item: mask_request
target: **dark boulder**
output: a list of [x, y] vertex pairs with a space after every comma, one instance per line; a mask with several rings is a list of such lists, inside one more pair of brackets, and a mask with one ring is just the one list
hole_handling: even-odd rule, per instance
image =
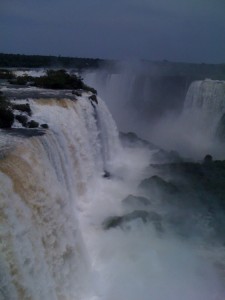
[[212, 163], [213, 159], [213, 157], [209, 154], [207, 154], [204, 158], [204, 162], [203, 160], [204, 164], [208, 164]]
[[89, 96], [89, 100], [91, 100], [91, 101], [96, 103], [97, 105], [98, 103], [97, 97], [94, 93], [93, 95]]
[[106, 170], [104, 170], [104, 172], [102, 176], [103, 178], [107, 178], [107, 179], [111, 178], [111, 176], [110, 172], [109, 172]]
[[216, 131], [216, 136], [220, 141], [224, 143], [225, 141], [225, 113], [224, 113], [221, 118], [218, 124]]
[[152, 160], [157, 163], [179, 163], [183, 161], [183, 160], [177, 151], [171, 150], [173, 151], [167, 151], [160, 149], [160, 150], [153, 154], [152, 156]]
[[12, 125], [14, 121], [14, 116], [13, 112], [8, 108], [6, 107], [0, 107], [0, 128], [6, 129], [7, 128], [11, 128]]
[[147, 148], [151, 150], [154, 149], [158, 149], [158, 147], [148, 141], [143, 139], [138, 136], [137, 135], [136, 133], [132, 132], [128, 132], [126, 133], [120, 132], [119, 135], [120, 140], [123, 146], [127, 147], [142, 147]]
[[144, 224], [147, 223], [153, 223], [153, 224], [156, 229], [157, 230], [161, 232], [162, 231], [161, 216], [155, 212], [148, 212], [141, 210], [136, 210], [130, 213], [129, 213], [122, 216], [116, 216], [107, 218], [102, 224], [103, 228], [106, 230], [113, 228], [119, 227], [122, 229], [129, 229], [129, 227], [128, 223], [133, 221], [135, 220], [139, 220], [143, 222]]
[[39, 127], [39, 123], [33, 120], [32, 120], [28, 122], [27, 125], [28, 128], [38, 128]]
[[82, 92], [77, 90], [73, 90], [72, 93], [72, 94], [77, 96], [80, 97], [82, 96]]
[[151, 192], [155, 193], [156, 192], [161, 192], [165, 194], [169, 194], [172, 195], [178, 193], [178, 189], [177, 186], [170, 182], [165, 181], [165, 180], [160, 177], [156, 175], [149, 178], [145, 179], [140, 183], [139, 188]]
[[151, 201], [148, 199], [144, 197], [131, 195], [128, 195], [127, 197], [122, 200], [122, 204], [125, 206], [136, 208], [145, 207], [151, 205]]
[[16, 114], [15, 119], [19, 122], [25, 127], [27, 126], [27, 122], [28, 120], [27, 116], [23, 115], [17, 115]]
[[41, 124], [40, 126], [45, 129], [48, 129], [49, 128], [48, 124], [44, 123], [46, 124]]
[[29, 104], [27, 103], [23, 104], [12, 104], [12, 109], [22, 111], [20, 112], [24, 112], [28, 114], [29, 115], [31, 115], [32, 112]]

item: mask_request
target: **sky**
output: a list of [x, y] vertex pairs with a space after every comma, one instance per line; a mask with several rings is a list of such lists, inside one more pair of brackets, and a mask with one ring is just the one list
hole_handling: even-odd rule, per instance
[[225, 0], [0, 0], [0, 52], [9, 53], [53, 55], [110, 59], [138, 59], [161, 60], [206, 63], [225, 63]]

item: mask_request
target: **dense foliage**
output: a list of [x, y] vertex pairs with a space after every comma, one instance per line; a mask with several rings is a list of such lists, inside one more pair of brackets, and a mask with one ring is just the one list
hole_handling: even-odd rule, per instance
[[0, 67], [10, 67], [29, 68], [50, 67], [57, 66], [65, 68], [72, 67], [78, 69], [78, 70], [94, 68], [98, 68], [102, 60], [99, 59], [83, 58], [66, 57], [60, 56], [53, 56], [31, 55], [10, 54], [6, 54], [0, 53]]
[[79, 90], [79, 89], [92, 92], [92, 93], [97, 94], [97, 91], [93, 88], [90, 87], [85, 84], [84, 83], [82, 78], [81, 77], [74, 74], [70, 74], [62, 69], [59, 70], [47, 70], [46, 75], [38, 77], [34, 77], [26, 75], [22, 76], [19, 76], [13, 79], [9, 80], [10, 83], [20, 85], [29, 85], [43, 88], [52, 89], [66, 89]]
[[14, 73], [13, 75], [12, 71], [5, 69], [0, 69], [0, 79], [9, 79], [7, 80], [15, 78]]

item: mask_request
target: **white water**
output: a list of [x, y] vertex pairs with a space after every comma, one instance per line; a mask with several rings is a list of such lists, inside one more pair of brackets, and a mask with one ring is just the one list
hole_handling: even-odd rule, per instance
[[[202, 81], [196, 81], [191, 84], [189, 88], [185, 99], [183, 111], [179, 119], [178, 123], [183, 130], [183, 134], [187, 139], [186, 144], [189, 142], [197, 153], [207, 153], [207, 151], [219, 157], [224, 157], [224, 145], [220, 146], [216, 138], [216, 132], [219, 121], [225, 111], [225, 81], [208, 80], [210, 79]], [[180, 135], [182, 135], [181, 131]]]
[[221, 81], [209, 80], [202, 81], [196, 81], [191, 84], [187, 93], [184, 105], [183, 118], [191, 119], [190, 125], [195, 126], [200, 131], [205, 134], [211, 135], [211, 136], [215, 133], [216, 127], [221, 117], [225, 111], [225, 82]]
[[47, 70], [43, 69], [39, 68], [41, 69], [27, 70], [18, 70], [18, 69], [13, 71], [13, 74], [16, 76], [28, 76], [37, 77], [44, 76], [46, 72], [46, 71]]
[[[120, 201], [129, 194], [136, 194], [138, 183], [147, 176], [145, 168], [151, 159], [151, 153], [145, 149], [121, 149], [115, 124], [103, 102], [99, 99], [99, 104], [93, 109], [87, 94], [75, 101], [47, 99], [39, 100], [30, 100], [35, 119], [43, 123], [49, 123], [49, 129], [44, 136], [27, 139], [17, 137], [13, 147], [0, 161], [0, 300], [26, 300], [30, 299], [67, 300], [115, 300], [169, 300], [223, 300], [225, 295], [222, 280], [213, 264], [225, 249], [217, 249], [216, 255], [210, 250], [211, 259], [202, 241], [181, 240], [168, 230], [163, 236], [159, 235], [151, 224], [145, 226], [137, 221], [131, 223], [131, 230], [126, 232], [118, 228], [104, 231], [101, 224], [106, 217], [126, 213]], [[110, 179], [104, 179], [101, 175], [105, 169], [114, 176]]]
[[[96, 87], [100, 94], [105, 100], [121, 131], [134, 131], [140, 136], [167, 150], [177, 150], [181, 155], [197, 159], [201, 159], [208, 153], [212, 154], [215, 158], [224, 159], [225, 155], [223, 148], [215, 137], [215, 133], [220, 119], [225, 111], [225, 85], [224, 81], [210, 80], [197, 81], [192, 83], [189, 88], [185, 99], [172, 99], [169, 94], [167, 100], [166, 96], [163, 103], [161, 99], [161, 106], [165, 105], [165, 109], [161, 108], [164, 113], [161, 117], [154, 112], [155, 106], [159, 105], [154, 97], [155, 97], [151, 90], [151, 80], [149, 76], [145, 76], [146, 70], [140, 67], [125, 67], [114, 74], [109, 71], [100, 71], [90, 73], [83, 75], [89, 84]], [[157, 70], [153, 70], [153, 78], [158, 74]], [[184, 100], [183, 110], [180, 113], [181, 106]]]
[[106, 102], [120, 130], [125, 132], [130, 131], [135, 131], [140, 134], [139, 128], [140, 128], [144, 120], [140, 120], [140, 111], [144, 105], [152, 100], [150, 78], [145, 73], [142, 66], [125, 64], [121, 69], [121, 67], [114, 73], [108, 70], [103, 70], [82, 74], [88, 84], [97, 88], [99, 94]]

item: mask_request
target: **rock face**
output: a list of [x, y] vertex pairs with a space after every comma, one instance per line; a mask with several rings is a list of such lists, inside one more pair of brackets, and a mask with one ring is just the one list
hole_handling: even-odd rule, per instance
[[178, 152], [171, 150], [173, 151], [167, 151], [160, 149], [159, 151], [153, 154], [152, 158], [154, 162], [159, 163], [169, 163], [182, 162], [183, 160], [181, 156], [180, 156]]
[[0, 128], [5, 129], [11, 128], [12, 125], [14, 121], [14, 115], [12, 111], [8, 108], [0, 107]]
[[136, 208], [140, 208], [138, 209], [145, 207], [145, 208], [151, 205], [151, 201], [148, 199], [144, 197], [131, 195], [128, 195], [127, 197], [122, 200], [122, 205], [126, 207]]
[[178, 193], [178, 189], [173, 183], [165, 181], [165, 180], [160, 177], [156, 175], [149, 178], [145, 179], [140, 183], [139, 188], [145, 190], [149, 192], [154, 192], [152, 193], [160, 192], [166, 194], [172, 195]]
[[49, 128], [48, 124], [44, 123], [46, 124], [41, 124], [41, 127], [45, 129], [48, 129]]
[[98, 104], [97, 96], [94, 94], [90, 96], [89, 95], [89, 99], [97, 104]]
[[[176, 231], [179, 227], [179, 234], [184, 234], [188, 236], [194, 233], [202, 234], [202, 229], [205, 225], [209, 227], [207, 234], [214, 238], [225, 242], [224, 234], [225, 228], [225, 221], [224, 217], [225, 213], [225, 161], [216, 161], [212, 159], [211, 155], [206, 155], [204, 160], [200, 163], [187, 162], [185, 163], [176, 163], [157, 165], [153, 166], [158, 173], [163, 173], [166, 178], [171, 178], [175, 189], [158, 178], [153, 180], [154, 184], [155, 185], [162, 190], [167, 191], [161, 193], [165, 208], [169, 211], [167, 221]], [[148, 193], [152, 193], [153, 189], [147, 189]], [[145, 183], [148, 187], [148, 179]], [[152, 184], [150, 180], [150, 187]]]
[[25, 127], [27, 126], [27, 122], [28, 120], [27, 116], [23, 115], [17, 115], [16, 114], [15, 119], [19, 122]]
[[142, 139], [135, 134], [137, 133], [132, 132], [128, 132], [126, 133], [120, 132], [119, 136], [122, 144], [125, 146], [136, 147], [143, 147], [147, 148], [151, 150], [153, 149], [157, 149], [159, 148], [146, 140]]
[[139, 220], [143, 222], [144, 223], [153, 223], [154, 226], [157, 231], [162, 231], [161, 216], [158, 214], [154, 212], [149, 212], [142, 210], [136, 210], [132, 212], [121, 216], [116, 216], [110, 217], [105, 220], [102, 225], [105, 230], [107, 230], [113, 228], [119, 227], [122, 229], [129, 229], [129, 223], [135, 220]]
[[19, 110], [19, 111], [27, 113], [30, 117], [32, 112], [30, 106], [27, 102], [26, 104], [12, 104], [12, 109], [15, 110]]
[[216, 131], [216, 135], [219, 140], [224, 143], [225, 141], [225, 113], [224, 113], [221, 118], [218, 124]]
[[39, 123], [33, 120], [32, 120], [28, 122], [27, 125], [28, 128], [38, 128], [39, 127]]
[[105, 178], [110, 179], [108, 178], [112, 178], [111, 177], [110, 171], [109, 173], [107, 170], [104, 170], [102, 177]]

